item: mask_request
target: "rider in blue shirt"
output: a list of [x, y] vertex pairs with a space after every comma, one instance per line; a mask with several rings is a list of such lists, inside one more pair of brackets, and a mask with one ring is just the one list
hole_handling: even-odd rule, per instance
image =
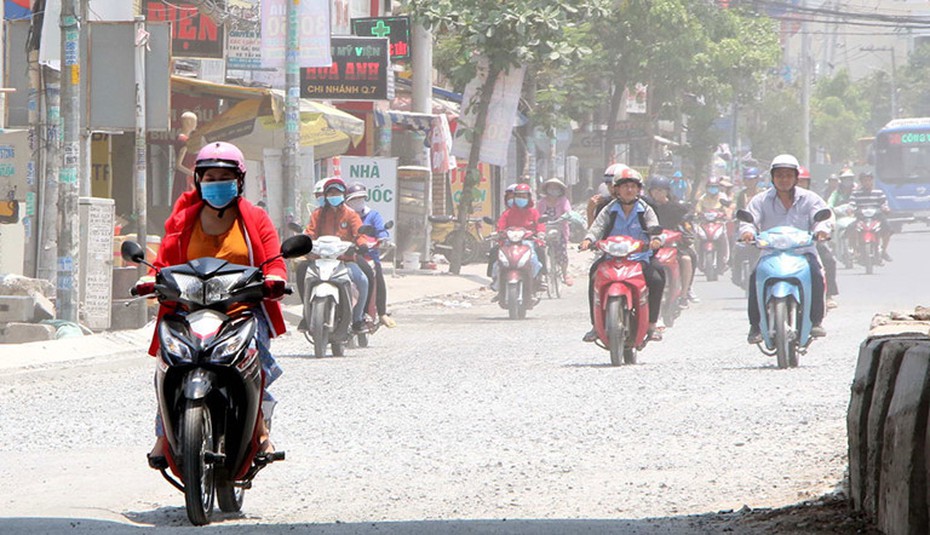
[[[375, 229], [375, 236], [379, 241], [390, 237], [390, 234], [380, 213], [367, 205], [368, 195], [367, 189], [363, 184], [355, 183], [347, 189], [346, 204], [357, 213], [362, 220], [362, 226], [368, 225]], [[368, 254], [373, 264], [374, 272], [377, 282], [375, 295], [377, 312], [381, 323], [389, 328], [393, 328], [397, 323], [386, 313], [386, 285], [383, 272], [379, 249], [375, 247], [368, 250]]]

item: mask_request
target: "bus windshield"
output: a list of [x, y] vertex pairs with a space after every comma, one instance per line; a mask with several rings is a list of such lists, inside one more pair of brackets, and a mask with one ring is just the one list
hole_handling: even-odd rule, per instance
[[928, 140], [923, 143], [901, 143], [901, 139], [917, 138], [919, 134], [880, 134], [878, 138], [876, 159], [876, 175], [881, 181], [891, 183], [919, 182], [930, 183], [930, 136], [925, 132], [921, 132], [920, 137]]

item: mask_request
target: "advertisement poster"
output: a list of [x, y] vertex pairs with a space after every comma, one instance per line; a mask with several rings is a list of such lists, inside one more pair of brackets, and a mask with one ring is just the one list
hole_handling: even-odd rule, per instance
[[[328, 0], [304, 0], [299, 3], [299, 67], [324, 67], [330, 65], [330, 8]], [[261, 4], [261, 31], [262, 67], [269, 68], [283, 69], [285, 64], [286, 35], [287, 31], [286, 19], [287, 9], [286, 0], [264, 0]]]
[[[491, 190], [491, 170], [489, 165], [482, 163], [478, 168], [481, 175], [481, 179], [478, 185], [473, 191], [473, 210], [470, 217], [486, 217], [496, 218], [493, 209], [493, 202]], [[467, 165], [467, 162], [460, 161], [455, 169], [450, 172], [450, 183], [453, 202], [456, 211], [461, 198]]]
[[169, 4], [158, 1], [146, 1], [146, 20], [152, 22], [171, 22], [172, 50], [172, 57], [178, 57], [210, 58], [222, 59], [225, 41], [224, 28], [209, 17], [201, 13], [196, 4], [183, 0], [178, 0]]
[[[499, 75], [495, 84], [488, 112], [487, 121], [481, 140], [479, 161], [503, 167], [507, 165], [507, 153], [513, 128], [516, 120], [517, 105], [520, 97], [526, 68], [522, 67], [518, 69], [514, 68]], [[478, 75], [466, 86], [463, 97], [464, 114], [460, 117], [453, 145], [453, 156], [468, 161], [471, 145], [464, 133], [470, 130], [475, 123], [477, 102], [477, 91], [487, 77], [487, 60], [482, 60], [478, 67]]]
[[340, 170], [342, 179], [349, 185], [356, 183], [364, 184], [367, 188], [369, 196], [368, 205], [381, 214], [385, 222], [396, 221], [397, 165], [397, 158], [376, 158], [341, 156], [340, 161]]

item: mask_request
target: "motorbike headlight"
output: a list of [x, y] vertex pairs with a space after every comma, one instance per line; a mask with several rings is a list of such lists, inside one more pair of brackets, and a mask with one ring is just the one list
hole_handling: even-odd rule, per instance
[[192, 361], [192, 357], [191, 348], [174, 334], [168, 326], [166, 322], [161, 322], [159, 328], [159, 338], [162, 350], [171, 360], [182, 361]]
[[506, 234], [509, 241], [514, 242], [521, 242], [525, 235], [525, 231], [521, 230], [507, 230]]
[[227, 338], [225, 338], [216, 344], [211, 351], [211, 359], [215, 361], [221, 360], [224, 361], [229, 361], [243, 348], [249, 343], [252, 337], [253, 328], [244, 328], [237, 331]]
[[178, 286], [179, 292], [179, 297], [184, 300], [202, 304], [203, 298], [203, 283], [198, 277], [182, 274], [173, 274], [174, 278]]
[[208, 279], [205, 283], [204, 300], [204, 304], [209, 304], [228, 299], [230, 295], [229, 288], [239, 279], [241, 274], [237, 273], [236, 274], [224, 275], [219, 276]]
[[875, 216], [877, 212], [877, 209], [873, 208], [863, 208], [862, 210], [861, 208], [861, 213], [864, 217], [869, 218], [871, 218]]

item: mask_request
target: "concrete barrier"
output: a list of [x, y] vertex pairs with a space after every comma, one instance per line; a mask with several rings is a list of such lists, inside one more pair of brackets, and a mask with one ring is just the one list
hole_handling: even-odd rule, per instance
[[45, 324], [23, 323], [9, 323], [0, 326], [0, 344], [15, 344], [42, 341], [46, 341], [55, 339], [56, 333], [56, 328], [50, 325]]
[[4, 295], [0, 297], [0, 323], [32, 322], [34, 320], [36, 307], [36, 299], [30, 296], [8, 296]]
[[897, 329], [892, 324], [882, 323], [860, 347], [847, 417], [849, 456], [849, 490], [853, 507], [871, 517], [882, 531], [889, 535], [914, 535], [930, 533], [930, 494], [927, 489], [930, 458], [927, 451], [930, 413], [930, 338], [927, 324], [917, 329], [911, 320]]

